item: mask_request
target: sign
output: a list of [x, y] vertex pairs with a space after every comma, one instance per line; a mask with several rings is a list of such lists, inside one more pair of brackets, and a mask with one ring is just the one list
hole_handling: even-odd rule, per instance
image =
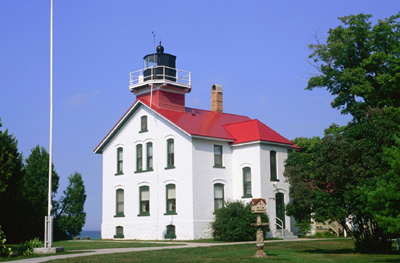
[[266, 203], [265, 199], [261, 198], [257, 198], [259, 199], [252, 199], [251, 206], [251, 212], [254, 213], [266, 213]]

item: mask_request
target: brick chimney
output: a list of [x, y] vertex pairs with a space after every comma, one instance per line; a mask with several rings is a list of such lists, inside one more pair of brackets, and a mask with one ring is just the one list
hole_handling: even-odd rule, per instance
[[223, 101], [222, 90], [222, 86], [217, 84], [213, 84], [212, 86], [211, 95], [211, 111], [215, 111], [221, 113], [223, 112]]

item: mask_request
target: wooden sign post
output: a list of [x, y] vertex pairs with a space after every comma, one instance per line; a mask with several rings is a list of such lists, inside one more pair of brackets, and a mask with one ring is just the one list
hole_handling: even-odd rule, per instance
[[262, 223], [261, 217], [260, 213], [266, 213], [266, 203], [265, 199], [259, 198], [257, 199], [252, 199], [251, 205], [251, 209], [252, 213], [257, 213], [257, 223], [252, 225], [257, 227], [257, 233], [256, 235], [257, 241], [256, 245], [258, 249], [254, 257], [261, 258], [263, 258], [268, 257], [267, 256], [263, 250], [264, 244], [264, 234], [262, 228], [264, 226], [268, 224], [269, 223]]

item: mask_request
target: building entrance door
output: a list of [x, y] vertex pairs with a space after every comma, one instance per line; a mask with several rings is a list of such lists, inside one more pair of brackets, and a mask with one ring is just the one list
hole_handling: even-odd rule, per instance
[[285, 217], [284, 200], [284, 196], [282, 193], [278, 193], [275, 195], [276, 207], [276, 217], [280, 219], [282, 221], [277, 220], [279, 225], [277, 225], [277, 229], [282, 229], [280, 225], [281, 225], [283, 221], [283, 229], [285, 229]]

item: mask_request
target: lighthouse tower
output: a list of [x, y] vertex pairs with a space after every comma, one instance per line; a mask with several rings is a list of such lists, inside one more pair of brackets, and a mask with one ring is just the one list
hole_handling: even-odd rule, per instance
[[137, 99], [146, 100], [153, 107], [179, 111], [185, 111], [185, 94], [191, 92], [191, 73], [187, 71], [181, 70], [176, 68], [176, 56], [170, 54], [164, 53], [164, 48], [160, 43], [156, 48], [157, 53], [148, 54], [144, 58], [144, 68], [130, 73], [130, 83], [129, 87], [130, 91], [136, 95]]

